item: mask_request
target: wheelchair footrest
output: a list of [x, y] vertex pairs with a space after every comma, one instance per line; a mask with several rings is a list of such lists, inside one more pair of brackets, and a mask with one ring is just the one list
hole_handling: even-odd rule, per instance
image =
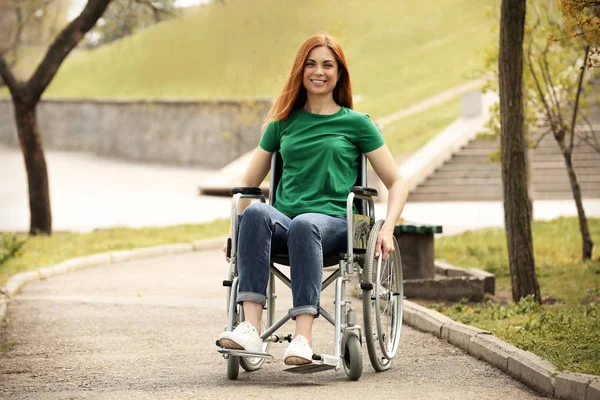
[[338, 360], [336, 357], [327, 355], [321, 355], [317, 357], [313, 356], [313, 362], [309, 364], [300, 365], [289, 368], [284, 370], [286, 372], [302, 374], [306, 374], [326, 371], [337, 368], [338, 364]]
[[265, 352], [245, 351], [247, 350], [235, 349], [223, 348], [217, 345], [216, 348], [219, 353], [233, 356], [246, 357], [274, 358], [271, 354]]

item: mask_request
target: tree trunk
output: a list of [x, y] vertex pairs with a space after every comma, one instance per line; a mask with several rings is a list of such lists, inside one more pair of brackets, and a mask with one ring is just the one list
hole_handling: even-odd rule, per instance
[[511, 279], [513, 300], [518, 302], [522, 297], [533, 295], [537, 302], [541, 302], [540, 290], [535, 271], [531, 225], [531, 210], [528, 192], [528, 182], [526, 158], [527, 147], [524, 136], [524, 121], [522, 87], [523, 63], [523, 44], [526, 8], [526, 0], [503, 0], [501, 11], [499, 66], [500, 112], [501, 118], [501, 159], [505, 222]]
[[30, 213], [31, 214], [29, 235], [46, 234], [50, 235], [52, 232], [52, 220], [49, 191], [47, 168], [36, 115], [36, 105], [30, 106], [14, 100], [15, 116], [19, 141], [24, 158], [27, 173]]
[[45, 89], [50, 83], [61, 65], [69, 53], [94, 25], [104, 12], [111, 0], [88, 0], [80, 15], [71, 21], [56, 37], [30, 79], [26, 82], [19, 82], [0, 52], [0, 76], [10, 91], [15, 109], [15, 117], [20, 146], [23, 154], [28, 178], [29, 201], [31, 218], [30, 223], [30, 234], [51, 234], [52, 228], [48, 175], [36, 114], [36, 108]]
[[573, 196], [577, 209], [580, 229], [582, 240], [582, 260], [590, 260], [592, 256], [593, 244], [590, 233], [585, 212], [582, 201], [581, 191], [573, 165], [572, 160], [572, 153], [563, 148], [563, 155], [568, 174], [569, 179]]

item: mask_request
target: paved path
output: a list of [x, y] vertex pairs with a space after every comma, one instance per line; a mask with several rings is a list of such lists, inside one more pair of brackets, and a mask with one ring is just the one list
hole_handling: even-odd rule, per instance
[[[54, 231], [89, 231], [99, 228], [118, 226], [141, 227], [207, 222], [217, 218], [229, 218], [232, 203], [229, 198], [197, 195], [197, 184], [203, 176], [209, 176], [211, 172], [197, 168], [169, 167], [159, 165], [131, 163], [98, 157], [91, 154], [47, 151], [47, 160], [49, 168]], [[504, 226], [502, 202], [447, 202], [443, 203], [408, 203], [403, 214], [406, 219], [419, 222], [443, 225], [445, 233], [451, 234], [488, 226]], [[29, 212], [25, 171], [20, 150], [0, 147], [0, 171], [11, 171], [0, 175], [0, 185], [11, 190], [0, 190], [0, 231], [29, 231]], [[536, 219], [548, 219], [563, 215], [575, 216], [576, 212], [573, 200], [556, 201], [534, 201], [534, 211]], [[583, 201], [588, 217], [600, 217], [600, 199]], [[379, 202], [376, 206], [376, 218], [384, 218], [386, 206]]]
[[[376, 374], [370, 366], [364, 345], [364, 374], [358, 382], [347, 381], [344, 373], [332, 371], [309, 375], [297, 375], [283, 372], [283, 345], [274, 345], [272, 353], [276, 358], [257, 373], [240, 372], [238, 381], [229, 381], [225, 375], [225, 362], [214, 349], [214, 341], [225, 324], [224, 289], [220, 284], [227, 270], [221, 252], [215, 250], [153, 259], [141, 260], [88, 269], [29, 284], [13, 301], [9, 310], [9, 324], [0, 329], [0, 342], [8, 351], [0, 353], [0, 399], [162, 399], [241, 398], [276, 399], [288, 398], [405, 399], [534, 399], [542, 397], [500, 371], [431, 335], [404, 327], [399, 358], [391, 371]], [[332, 354], [333, 330], [325, 320], [318, 319], [314, 348]], [[284, 310], [290, 306], [289, 290], [279, 289], [278, 310]], [[332, 293], [328, 287], [322, 302], [326, 306], [332, 302]], [[281, 332], [291, 332], [293, 326], [288, 323]]]
[[[134, 163], [100, 157], [89, 153], [46, 151], [54, 231], [90, 231], [95, 229], [118, 226], [139, 227], [208, 222], [216, 218], [229, 216], [231, 204], [230, 199], [204, 196], [198, 196], [197, 181], [210, 172], [201, 168], [164, 166], [155, 164]], [[0, 186], [5, 189], [0, 190], [0, 231], [29, 231], [29, 215], [26, 173], [22, 156], [19, 149], [0, 146]]]

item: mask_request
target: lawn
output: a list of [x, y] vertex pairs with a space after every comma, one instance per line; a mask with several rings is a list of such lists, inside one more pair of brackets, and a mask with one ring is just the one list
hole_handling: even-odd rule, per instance
[[74, 57], [69, 57], [46, 92], [44, 97], [177, 98], [218, 98], [273, 97], [279, 92], [300, 43], [311, 34], [326, 31], [338, 38], [345, 49], [353, 82], [354, 93], [362, 97], [356, 108], [378, 118], [409, 106], [423, 99], [480, 76], [483, 63], [482, 51], [495, 39], [486, 10], [498, 3], [473, 0], [447, 0], [443, 2], [426, 2], [375, 0], [367, 2], [358, 0], [307, 1], [255, 0], [235, 0], [224, 3], [217, 1], [197, 11], [147, 29], [133, 36]]
[[555, 364], [559, 369], [600, 375], [600, 252], [598, 248], [600, 241], [600, 219], [589, 218], [592, 239], [596, 245], [593, 261], [581, 262], [581, 243], [577, 218], [561, 218], [551, 221], [538, 221], [533, 224], [534, 248], [537, 275], [544, 303], [540, 306], [530, 299], [524, 299], [518, 304], [500, 301], [510, 297], [510, 280], [504, 231], [500, 229], [484, 229], [450, 237], [443, 237], [436, 241], [436, 258], [444, 259], [455, 266], [484, 269], [496, 275], [496, 291], [499, 296], [481, 304], [470, 304], [463, 302], [452, 304], [436, 304], [431, 307], [456, 320], [491, 331], [498, 337], [518, 347], [535, 353]]
[[395, 157], [401, 157], [412, 153], [416, 151], [436, 136], [444, 129], [453, 122], [460, 117], [461, 111], [460, 107], [461, 103], [460, 99], [456, 99], [409, 116], [387, 124], [383, 128], [383, 135], [386, 143]]
[[[226, 235], [229, 227], [229, 219], [222, 219], [206, 224], [190, 225], [156, 228], [142, 228], [138, 229], [124, 228], [103, 229], [90, 233], [78, 233], [56, 234], [52, 236], [34, 236], [18, 239], [25, 240], [23, 247], [12, 254], [3, 264], [0, 256], [0, 287], [4, 287], [9, 277], [20, 272], [24, 272], [59, 263], [72, 258], [99, 253], [175, 243], [189, 243], [196, 240], [213, 238]], [[2, 241], [0, 241], [0, 255], [4, 253], [3, 248]]]

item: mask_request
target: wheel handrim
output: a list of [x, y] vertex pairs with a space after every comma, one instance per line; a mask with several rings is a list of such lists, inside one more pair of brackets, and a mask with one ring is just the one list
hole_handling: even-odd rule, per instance
[[[375, 308], [376, 324], [380, 349], [384, 358], [388, 360], [393, 359], [398, 351], [402, 319], [402, 285], [400, 285], [401, 279], [398, 279], [402, 268], [398, 268], [400, 261], [397, 252], [392, 252], [388, 257], [384, 264], [380, 256], [377, 263], [376, 280], [373, 290], [373, 295], [375, 299]], [[382, 304], [382, 299], [386, 299], [385, 304]], [[399, 246], [398, 245], [394, 239], [395, 246]]]

